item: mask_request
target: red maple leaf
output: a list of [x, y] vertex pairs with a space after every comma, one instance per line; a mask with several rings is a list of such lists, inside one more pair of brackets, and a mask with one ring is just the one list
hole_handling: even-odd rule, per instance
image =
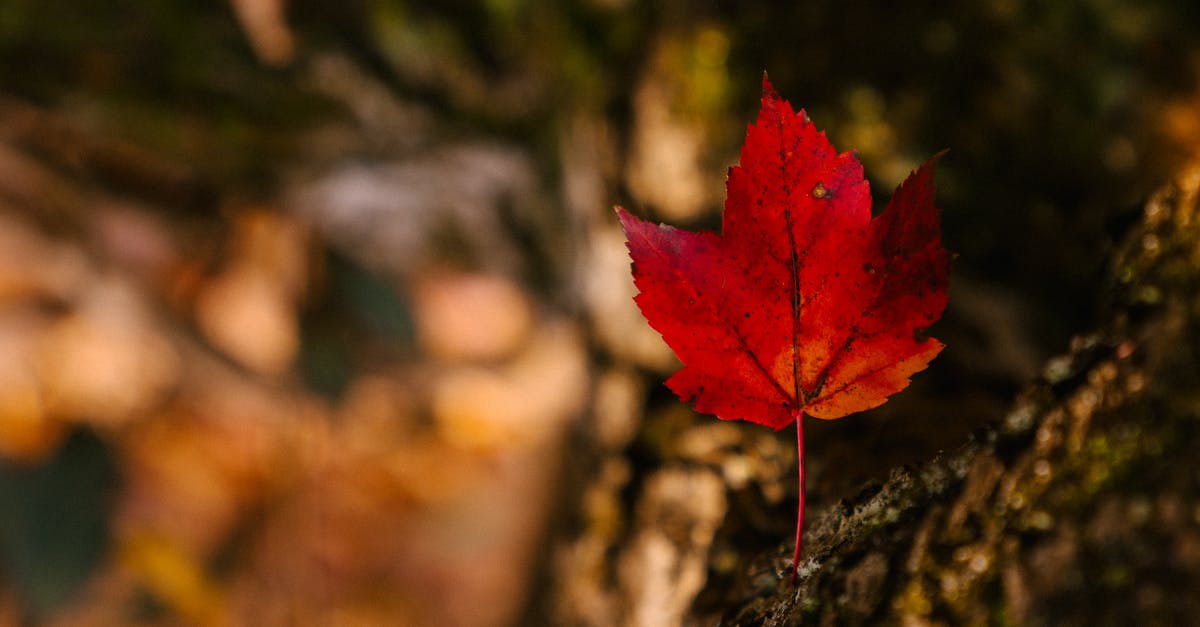
[[869, 187], [854, 153], [839, 153], [805, 115], [780, 98], [764, 75], [762, 103], [757, 122], [749, 126], [738, 166], [730, 168], [721, 234], [685, 231], [641, 220], [617, 207], [633, 261], [636, 301], [650, 325], [660, 333], [684, 365], [665, 384], [697, 410], [726, 419], [741, 419], [779, 429], [796, 422], [800, 465], [800, 489], [793, 582], [800, 553], [804, 510], [803, 415], [830, 420], [877, 406], [908, 385], [910, 376], [926, 367], [944, 346], [922, 332], [942, 314], [946, 301], [950, 257], [942, 247], [932, 179], [936, 155], [909, 176], [880, 215], [872, 217]]

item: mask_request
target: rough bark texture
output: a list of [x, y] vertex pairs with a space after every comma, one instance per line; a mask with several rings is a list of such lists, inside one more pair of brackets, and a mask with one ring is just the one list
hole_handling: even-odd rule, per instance
[[1194, 455], [1200, 444], [1200, 383], [1197, 342], [1200, 325], [1200, 170], [1190, 168], [1152, 197], [1141, 224], [1130, 234], [1111, 268], [1115, 300], [1106, 326], [1074, 340], [1068, 353], [1047, 363], [1042, 380], [1024, 392], [1001, 423], [980, 431], [968, 443], [925, 464], [896, 469], [888, 480], [819, 514], [810, 530], [798, 588], [784, 579], [790, 548], [785, 545], [756, 561], [741, 578], [743, 599], [720, 614], [695, 615], [696, 622], [732, 625], [859, 624], [881, 622], [912, 624], [1189, 624], [1200, 612], [1195, 586], [1200, 577], [1200, 480]]
[[[746, 484], [756, 484], [763, 495], [788, 475], [788, 459], [778, 435], [732, 430], [728, 424], [670, 427], [686, 419], [659, 419], [658, 432], [660, 470], [649, 469], [633, 506], [639, 513], [624, 532], [612, 521], [630, 481], [628, 458], [615, 451], [600, 465], [619, 472], [599, 472], [583, 500], [601, 508], [584, 507], [584, 531], [560, 549], [551, 594], [554, 622], [572, 624], [796, 625], [801, 624], [1009, 624], [1014, 625], [1189, 624], [1200, 609], [1194, 586], [1200, 578], [1200, 478], [1194, 458], [1200, 443], [1200, 380], [1196, 337], [1200, 327], [1200, 168], [1193, 166], [1155, 194], [1109, 268], [1111, 300], [1103, 327], [1073, 340], [1068, 352], [1047, 362], [1039, 380], [1020, 394], [1002, 420], [975, 432], [966, 443], [922, 463], [895, 468], [885, 482], [868, 485], [856, 496], [813, 511], [797, 587], [789, 582], [792, 545], [778, 532], [776, 548], [758, 552], [745, 538], [770, 524], [752, 520], [773, 510], [747, 496]], [[689, 593], [705, 571], [696, 554], [707, 554], [708, 584], [693, 604]], [[716, 468], [725, 479], [730, 500], [708, 483], [713, 471], [694, 467]], [[668, 493], [653, 487], [690, 476], [688, 488]], [[609, 558], [620, 564], [613, 586]], [[662, 587], [663, 575], [673, 577], [675, 587]], [[723, 525], [714, 537], [714, 516]]]

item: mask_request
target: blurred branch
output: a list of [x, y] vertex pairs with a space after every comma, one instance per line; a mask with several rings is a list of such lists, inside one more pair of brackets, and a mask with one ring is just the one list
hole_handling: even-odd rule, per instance
[[259, 59], [267, 65], [278, 67], [290, 63], [295, 55], [295, 45], [294, 36], [286, 21], [286, 10], [287, 0], [230, 0], [238, 20]]

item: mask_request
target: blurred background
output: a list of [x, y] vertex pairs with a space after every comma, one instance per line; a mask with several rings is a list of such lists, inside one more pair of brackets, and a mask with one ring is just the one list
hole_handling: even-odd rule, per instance
[[633, 305], [629, 263], [611, 206], [690, 228], [717, 228], [726, 172], [756, 111], [763, 72], [843, 150], [856, 149], [880, 202], [916, 165], [947, 147], [937, 175], [947, 247], [957, 253], [949, 311], [933, 332], [948, 348], [908, 390], [877, 410], [808, 429], [811, 511], [852, 494], [896, 465], [924, 460], [999, 417], [1047, 358], [1097, 322], [1109, 254], [1151, 190], [1200, 150], [1200, 5], [1187, 0], [945, 3], [577, 0], [573, 1], [231, 0], [227, 2], [8, 0], [0, 7], [0, 625], [456, 625], [676, 623], [694, 607], [722, 603], [730, 577], [748, 557], [790, 540], [796, 496], [794, 440], [786, 433], [695, 415], [660, 385], [677, 363]]

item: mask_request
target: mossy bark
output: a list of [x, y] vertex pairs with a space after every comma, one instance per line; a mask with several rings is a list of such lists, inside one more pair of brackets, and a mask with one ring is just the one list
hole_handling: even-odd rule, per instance
[[978, 432], [964, 445], [922, 464], [895, 469], [888, 480], [814, 515], [798, 587], [788, 581], [790, 546], [783, 544], [743, 572], [724, 613], [693, 616], [697, 624], [760, 625], [900, 623], [907, 624], [1186, 624], [1200, 612], [1194, 583], [1200, 579], [1200, 479], [1195, 458], [1200, 439], [1200, 169], [1188, 169], [1154, 195], [1110, 266], [1112, 301], [1104, 327], [1075, 339], [1066, 354], [1048, 361], [1041, 380], [1023, 392], [1001, 422]]

